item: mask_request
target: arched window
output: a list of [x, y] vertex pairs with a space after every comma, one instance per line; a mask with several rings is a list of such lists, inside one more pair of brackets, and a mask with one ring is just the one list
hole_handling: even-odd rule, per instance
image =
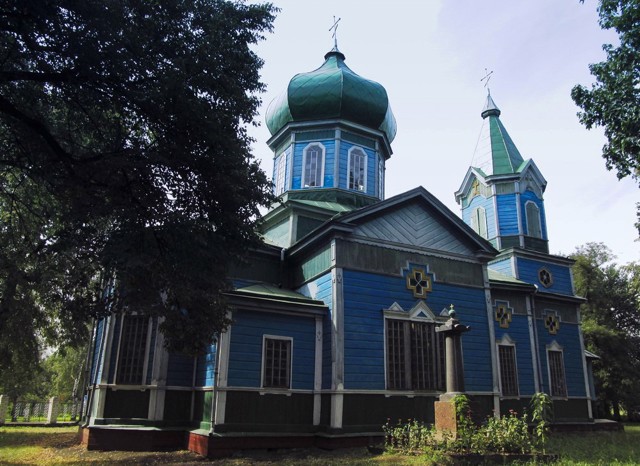
[[540, 218], [540, 214], [538, 206], [533, 201], [528, 201], [525, 205], [526, 218], [527, 226], [527, 232], [529, 236], [538, 238], [542, 238], [541, 222]]
[[487, 228], [486, 210], [482, 207], [478, 207], [472, 211], [471, 218], [471, 226], [474, 231], [487, 240], [488, 235]]
[[324, 156], [325, 150], [324, 146], [318, 143], [311, 143], [304, 149], [303, 162], [303, 170], [302, 185], [304, 188], [315, 187], [319, 187], [323, 185], [324, 165]]
[[356, 190], [362, 192], [366, 191], [366, 163], [367, 159], [365, 151], [357, 146], [349, 150], [349, 158], [348, 165], [349, 169], [348, 180], [348, 189]]
[[381, 157], [378, 164], [378, 196], [380, 199], [384, 199], [384, 162], [382, 158], [383, 157]]

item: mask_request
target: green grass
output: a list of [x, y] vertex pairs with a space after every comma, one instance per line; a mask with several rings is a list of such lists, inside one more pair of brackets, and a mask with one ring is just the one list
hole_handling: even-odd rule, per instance
[[[0, 465], [60, 465], [64, 464], [89, 465], [126, 465], [175, 464], [241, 466], [256, 464], [303, 465], [413, 465], [448, 464], [444, 456], [408, 456], [384, 454], [375, 456], [363, 448], [329, 452], [315, 449], [304, 450], [247, 452], [231, 459], [209, 461], [185, 451], [163, 453], [147, 452], [110, 452], [88, 451], [78, 444], [77, 427], [0, 427]], [[640, 424], [627, 424], [624, 432], [577, 433], [551, 434], [547, 452], [561, 455], [558, 466], [579, 465], [640, 465]]]

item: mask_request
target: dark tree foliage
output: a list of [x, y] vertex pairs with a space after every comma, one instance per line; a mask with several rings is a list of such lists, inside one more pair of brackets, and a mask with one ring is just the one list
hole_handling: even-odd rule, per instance
[[601, 0], [598, 8], [600, 26], [604, 29], [613, 29], [618, 33], [620, 42], [617, 47], [607, 43], [603, 46], [607, 59], [601, 63], [591, 64], [589, 68], [596, 81], [590, 89], [580, 85], [573, 87], [571, 95], [574, 101], [582, 110], [578, 115], [581, 123], [589, 129], [599, 126], [603, 127], [608, 141], [602, 149], [607, 168], [616, 170], [619, 179], [630, 175], [637, 180], [640, 174], [640, 0]]
[[586, 347], [601, 358], [593, 363], [596, 380], [596, 393], [607, 414], [612, 411], [618, 419], [622, 409], [631, 410], [640, 406], [640, 265], [632, 263], [622, 267], [611, 262], [614, 258], [610, 250], [602, 243], [589, 243], [578, 248], [572, 257], [577, 261], [573, 268], [577, 293], [589, 301], [581, 306], [582, 326]]
[[172, 349], [198, 351], [226, 324], [226, 307], [221, 293], [226, 289], [227, 268], [257, 241], [254, 227], [261, 206], [269, 202], [269, 181], [251, 154], [246, 124], [253, 124], [263, 86], [258, 76], [262, 62], [250, 48], [272, 28], [275, 10], [270, 4], [257, 5], [218, 0], [0, 0], [0, 249], [0, 375], [15, 363], [17, 348], [25, 348], [21, 358], [37, 357], [38, 342], [75, 343], [90, 318], [121, 309], [164, 317], [162, 328]]

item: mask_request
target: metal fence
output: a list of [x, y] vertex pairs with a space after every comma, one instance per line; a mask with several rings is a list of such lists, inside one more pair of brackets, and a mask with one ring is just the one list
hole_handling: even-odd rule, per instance
[[[4, 423], [36, 423], [51, 424], [61, 422], [75, 422], [79, 421], [82, 410], [82, 402], [78, 400], [63, 403], [59, 403], [55, 397], [45, 401], [30, 401], [18, 400], [14, 402], [10, 402], [3, 407], [1, 402], [0, 407], [5, 409], [4, 416]], [[0, 421], [2, 418], [2, 414], [0, 414]]]

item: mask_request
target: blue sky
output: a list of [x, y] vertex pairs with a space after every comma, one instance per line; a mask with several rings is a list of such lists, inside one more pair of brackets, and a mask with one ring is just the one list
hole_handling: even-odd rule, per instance
[[633, 224], [636, 216], [635, 203], [640, 201], [638, 186], [630, 179], [618, 181], [614, 173], [607, 171], [600, 153], [605, 140], [601, 130], [588, 131], [579, 124], [570, 94], [573, 85], [593, 83], [587, 64], [604, 60], [603, 43], [616, 41], [616, 35], [598, 28], [595, 0], [539, 0], [526, 2], [509, 0], [414, 1], [410, 0], [381, 1], [329, 0], [318, 2], [295, 0], [274, 0], [281, 10], [275, 23], [275, 31], [254, 49], [266, 61], [261, 75], [267, 86], [259, 119], [262, 125], [249, 131], [257, 141], [253, 150], [270, 176], [273, 156], [266, 144], [269, 134], [263, 122], [267, 104], [284, 90], [293, 75], [318, 68], [334, 43], [329, 30], [334, 16], [341, 18], [338, 30], [338, 45], [351, 69], [362, 76], [377, 81], [386, 88], [398, 125], [398, 134], [392, 145], [394, 153], [387, 165], [386, 195], [391, 196], [422, 185], [459, 215], [460, 209], [453, 197], [470, 165], [482, 123], [480, 115], [487, 93], [480, 80], [487, 69], [494, 72], [489, 85], [496, 104], [502, 111], [501, 120], [524, 158], [533, 158], [548, 182], [545, 199], [551, 253], [569, 254], [579, 245], [593, 241], [606, 243], [622, 263], [640, 260], [640, 244]]

